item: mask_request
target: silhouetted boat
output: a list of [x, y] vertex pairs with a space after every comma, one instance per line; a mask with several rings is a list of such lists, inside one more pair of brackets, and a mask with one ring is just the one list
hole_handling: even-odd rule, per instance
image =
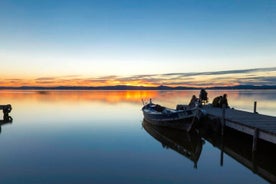
[[196, 132], [187, 132], [175, 129], [173, 129], [165, 127], [155, 126], [145, 121], [143, 121], [142, 125], [147, 132], [153, 137], [160, 142], [165, 149], [170, 148], [174, 150], [187, 158], [193, 162], [194, 162], [194, 167], [197, 168], [197, 163], [199, 159], [202, 149], [204, 141], [201, 138]]
[[191, 108], [188, 105], [183, 108], [183, 104], [181, 109], [172, 109], [165, 107], [162, 106], [158, 104], [155, 104], [150, 101], [151, 102], [145, 105], [144, 105], [142, 109], [144, 117], [144, 120], [154, 125], [180, 129], [185, 130], [189, 132], [193, 127], [194, 123], [200, 119], [203, 114], [199, 108], [195, 107]]

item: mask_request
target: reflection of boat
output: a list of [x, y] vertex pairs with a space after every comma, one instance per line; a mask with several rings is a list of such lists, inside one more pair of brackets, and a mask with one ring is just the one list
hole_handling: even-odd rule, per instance
[[175, 129], [173, 129], [165, 127], [155, 126], [145, 121], [144, 120], [142, 124], [144, 128], [152, 137], [153, 137], [160, 142], [164, 148], [170, 148], [176, 151], [184, 156], [190, 160], [194, 162], [194, 167], [197, 168], [197, 163], [199, 159], [202, 150], [203, 142], [204, 142], [198, 134], [194, 132], [187, 132]]
[[186, 105], [185, 108], [178, 109], [172, 109], [156, 104], [155, 104], [150, 101], [151, 102], [145, 105], [144, 105], [142, 109], [144, 117], [145, 120], [154, 125], [163, 126], [174, 128], [181, 129], [188, 131], [190, 131], [192, 128], [195, 121], [199, 120], [201, 114], [200, 109], [196, 108], [197, 107], [190, 108]]

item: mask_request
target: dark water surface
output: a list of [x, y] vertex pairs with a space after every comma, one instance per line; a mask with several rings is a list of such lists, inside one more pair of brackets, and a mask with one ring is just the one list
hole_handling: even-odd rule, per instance
[[[12, 104], [13, 109], [10, 114], [13, 119], [12, 123], [1, 122], [0, 147], [0, 183], [269, 183], [271, 178], [275, 180], [276, 166], [275, 159], [269, 153], [261, 152], [266, 159], [253, 163], [254, 157], [250, 151], [251, 145], [250, 138], [244, 137], [241, 141], [225, 137], [224, 143], [225, 153], [220, 152], [221, 139], [205, 136], [206, 132], [201, 135], [158, 129], [143, 123], [142, 107], [141, 98], [147, 99], [152, 98], [154, 102], [174, 108], [177, 103], [188, 103], [193, 94], [198, 95], [199, 91], [0, 91], [0, 104]], [[259, 113], [276, 116], [276, 90], [239, 90], [235, 91], [207, 91], [210, 99], [227, 92], [230, 106], [235, 108], [253, 112], [253, 102], [258, 101], [257, 109]], [[237, 160], [233, 155], [240, 155], [241, 160]], [[229, 149], [232, 155], [226, 154]], [[250, 169], [250, 163], [255, 170]], [[249, 164], [247, 167], [244, 161]]]

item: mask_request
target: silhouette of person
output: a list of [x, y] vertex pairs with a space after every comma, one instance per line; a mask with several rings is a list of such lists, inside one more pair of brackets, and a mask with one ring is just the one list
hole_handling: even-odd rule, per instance
[[221, 103], [220, 105], [222, 97], [223, 96], [218, 96], [214, 98], [212, 103], [213, 107], [221, 107]]
[[201, 89], [199, 97], [200, 103], [200, 104], [204, 103], [204, 104], [208, 102], [208, 98], [207, 95], [208, 93], [204, 90], [206, 89]]
[[196, 105], [196, 103], [198, 99], [195, 95], [193, 95], [190, 101], [189, 106], [191, 107], [195, 107]]
[[220, 103], [221, 107], [229, 108], [227, 97], [227, 94], [224, 94], [221, 99]]

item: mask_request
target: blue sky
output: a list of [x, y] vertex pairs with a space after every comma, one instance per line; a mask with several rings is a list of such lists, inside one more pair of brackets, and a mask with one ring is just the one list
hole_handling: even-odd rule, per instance
[[[30, 79], [69, 76], [78, 76], [85, 79], [98, 78], [109, 76], [120, 76], [125, 77], [139, 75], [204, 72], [238, 70], [275, 67], [276, 53], [276, 0], [268, 0], [174, 0], [83, 0], [78, 1], [66, 0], [47, 0], [43, 1], [35, 0], [0, 0], [0, 54], [1, 70], [7, 72], [0, 79], [3, 85], [6, 79]], [[270, 72], [268, 77], [275, 77], [275, 72]], [[262, 73], [259, 75], [268, 75], [268, 73]]]

